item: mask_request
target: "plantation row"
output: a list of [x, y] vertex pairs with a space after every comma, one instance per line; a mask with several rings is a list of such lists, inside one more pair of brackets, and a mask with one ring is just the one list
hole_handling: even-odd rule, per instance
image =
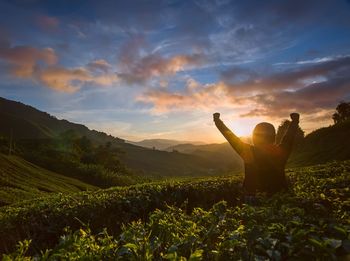
[[241, 177], [234, 178], [214, 178], [188, 182], [171, 182], [153, 183], [128, 187], [121, 187], [95, 191], [72, 194], [59, 194], [22, 203], [0, 208], [0, 252], [6, 252], [11, 251], [17, 242], [24, 239], [32, 239], [32, 249], [36, 251], [55, 244], [62, 233], [64, 228], [68, 226], [74, 229], [78, 229], [84, 224], [89, 224], [93, 231], [98, 232], [105, 226], [112, 233], [120, 232], [121, 225], [140, 218], [146, 219], [151, 211], [157, 209], [165, 209], [167, 205], [182, 206], [186, 200], [187, 209], [191, 210], [194, 206], [209, 207], [219, 201], [224, 199], [234, 206], [239, 199]]
[[[333, 259], [350, 254], [350, 196], [350, 161], [293, 170], [288, 173], [294, 188], [288, 193], [276, 195], [271, 198], [260, 197], [252, 204], [243, 204], [240, 200], [240, 177], [232, 178], [214, 178], [191, 181], [142, 185], [66, 196], [61, 195], [25, 203], [26, 204], [3, 208], [0, 213], [1, 241], [3, 251], [12, 249], [14, 242], [25, 238], [32, 239], [27, 255], [42, 252], [42, 258], [64, 259], [85, 258], [96, 260], [107, 259], [134, 260], [168, 259], [177, 260], [235, 260], [270, 259], [274, 260], [297, 259]], [[23, 257], [29, 241], [24, 241], [14, 254], [3, 258]], [[63, 228], [69, 225], [71, 230], [64, 232]], [[227, 201], [212, 205], [222, 199]], [[58, 236], [64, 234], [58, 243]], [[46, 246], [52, 249], [45, 251]]]

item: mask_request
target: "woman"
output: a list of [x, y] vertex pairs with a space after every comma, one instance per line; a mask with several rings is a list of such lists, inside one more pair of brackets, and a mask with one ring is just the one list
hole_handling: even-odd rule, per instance
[[252, 196], [256, 194], [256, 192], [265, 192], [269, 194], [275, 193], [287, 188], [287, 184], [285, 174], [285, 166], [292, 149], [295, 135], [298, 128], [299, 120], [299, 113], [292, 113], [290, 116], [292, 121], [280, 144], [275, 144], [276, 132], [274, 127], [272, 124], [264, 122], [257, 124], [253, 132], [253, 145], [248, 144], [243, 142], [230, 130], [226, 126], [222, 121], [219, 113], [213, 113], [214, 121], [216, 126], [238, 154], [239, 154], [244, 162], [245, 174], [243, 185], [245, 195]]

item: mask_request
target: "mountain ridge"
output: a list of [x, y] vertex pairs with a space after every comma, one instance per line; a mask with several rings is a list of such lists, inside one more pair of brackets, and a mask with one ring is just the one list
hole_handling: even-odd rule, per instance
[[155, 150], [128, 143], [123, 139], [101, 132], [95, 130], [91, 130], [83, 125], [70, 122], [66, 120], [60, 120], [53, 116], [45, 112], [38, 110], [31, 106], [19, 102], [13, 101], [0, 97], [0, 135], [9, 139], [12, 133], [14, 140], [27, 139], [51, 139], [58, 136], [64, 132], [72, 130], [76, 132], [80, 137], [85, 136], [99, 146], [109, 143], [114, 147], [119, 148], [126, 153], [121, 159], [127, 166], [143, 174], [144, 173], [155, 175], [169, 176], [176, 175], [206, 175], [230, 170], [229, 164], [223, 164], [199, 156], [180, 153]]
[[128, 143], [144, 147], [148, 148], [161, 150], [165, 150], [169, 147], [174, 146], [181, 144], [187, 143], [197, 145], [202, 145], [206, 144], [204, 142], [196, 141], [184, 141], [180, 140], [164, 139], [144, 139], [140, 141], [125, 141]]

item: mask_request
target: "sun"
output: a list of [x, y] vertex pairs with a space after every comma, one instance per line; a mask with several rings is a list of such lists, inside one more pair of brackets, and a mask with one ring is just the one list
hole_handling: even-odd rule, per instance
[[246, 137], [250, 137], [254, 128], [256, 125], [257, 124], [263, 120], [260, 118], [255, 117], [253, 118], [247, 118], [237, 117], [239, 118], [235, 118], [230, 121], [228, 118], [225, 122], [225, 119], [224, 121], [228, 128], [230, 128], [232, 132], [236, 135], [240, 137], [242, 136]]

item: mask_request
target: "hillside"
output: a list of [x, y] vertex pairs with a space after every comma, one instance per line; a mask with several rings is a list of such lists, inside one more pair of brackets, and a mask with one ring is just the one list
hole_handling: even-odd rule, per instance
[[73, 178], [66, 177], [39, 167], [16, 156], [7, 156], [0, 153], [0, 206], [38, 197], [46, 196], [50, 193], [68, 193], [77, 192], [85, 190], [96, 190], [96, 187]]
[[58, 135], [67, 130], [73, 130], [81, 136], [85, 136], [97, 143], [102, 144], [109, 141], [112, 142], [124, 142], [124, 140], [110, 136], [104, 133], [93, 130], [89, 130], [86, 126], [70, 122], [66, 120], [60, 120], [49, 114], [36, 109], [31, 106], [18, 102], [5, 99], [0, 97], [0, 117], [1, 121], [0, 130], [0, 135], [9, 136], [12, 131], [14, 139], [31, 139], [50, 138]]
[[317, 164], [321, 164], [329, 161], [336, 160], [343, 160], [350, 159], [350, 121], [346, 121], [348, 122], [341, 123], [327, 127], [316, 130], [306, 136], [302, 144], [294, 150], [289, 160], [289, 166], [303, 166]]
[[[306, 135], [301, 144], [295, 147], [289, 159], [288, 164], [289, 167], [305, 166], [309, 165], [320, 164], [334, 160], [345, 160], [350, 159], [350, 121], [318, 129]], [[202, 157], [208, 160], [213, 160], [220, 164], [233, 170], [235, 169], [242, 170], [242, 164], [241, 160], [228, 143], [224, 143], [220, 144], [208, 144], [204, 145], [182, 144], [172, 146], [166, 149], [168, 151], [176, 151]]]
[[140, 147], [125, 143], [121, 148], [126, 152], [124, 158], [123, 158], [126, 165], [138, 170], [139, 173], [168, 176], [197, 176], [219, 174], [232, 170], [227, 166], [218, 164], [215, 158], [209, 160], [202, 156], [186, 154], [178, 152], [171, 152], [156, 150]]
[[[173, 259], [182, 257], [193, 260], [236, 260], [246, 256], [260, 260], [333, 260], [350, 253], [349, 193], [350, 179], [350, 161], [288, 170], [287, 174], [293, 184], [289, 192], [268, 198], [261, 196], [249, 204], [241, 204], [241, 176], [185, 180], [176, 182], [163, 182], [65, 195], [61, 194], [6, 207], [0, 208], [0, 252], [12, 252], [17, 240], [32, 239], [31, 243], [23, 242], [20, 249], [11, 255], [12, 258], [44, 253], [55, 259], [70, 259], [75, 257], [100, 260], [113, 259], [130, 260]], [[82, 224], [90, 224], [88, 228]], [[68, 225], [71, 230], [65, 230]], [[52, 250], [46, 252], [46, 247]], [[30, 250], [25, 254], [29, 245]]]
[[209, 161], [214, 161], [218, 166], [222, 166], [225, 170], [226, 169], [237, 171], [243, 171], [243, 163], [241, 159], [237, 153], [233, 149], [229, 143], [223, 143], [219, 144], [209, 144], [203, 145], [185, 144], [181, 144], [174, 146], [169, 147], [165, 150], [170, 151], [177, 151], [183, 153], [194, 155], [207, 159]]
[[67, 131], [73, 131], [79, 137], [85, 136], [92, 141], [95, 146], [104, 145], [108, 142], [115, 148], [118, 148], [125, 153], [121, 158], [122, 162], [126, 164], [128, 168], [135, 170], [137, 173], [166, 176], [177, 175], [204, 175], [223, 172], [229, 170], [224, 166], [222, 166], [213, 160], [208, 160], [199, 156], [148, 149], [127, 143], [122, 139], [93, 130], [89, 130], [86, 126], [69, 122], [65, 120], [59, 120], [45, 112], [40, 111], [30, 106], [22, 104], [22, 103], [0, 98], [0, 135], [9, 139], [12, 131], [15, 141], [24, 140], [45, 140], [52, 139]]

